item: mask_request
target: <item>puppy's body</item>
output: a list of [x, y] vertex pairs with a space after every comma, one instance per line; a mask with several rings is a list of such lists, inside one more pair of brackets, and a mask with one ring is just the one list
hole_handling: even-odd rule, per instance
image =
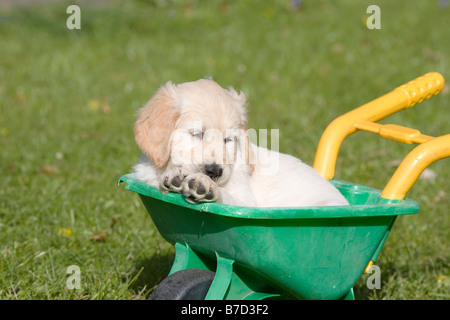
[[[346, 200], [335, 187], [318, 174], [314, 169], [293, 156], [276, 152], [271, 150], [255, 146], [258, 150], [258, 161], [255, 166], [255, 170], [250, 179], [252, 190], [258, 190], [254, 194], [258, 206], [282, 207], [303, 206], [322, 206], [345, 205], [349, 204]], [[275, 173], [272, 174], [271, 167], [267, 168], [267, 163], [274, 162], [278, 162], [274, 169]]]
[[186, 196], [187, 201], [198, 202], [210, 202], [214, 201], [233, 205], [263, 207], [321, 206], [349, 204], [338, 190], [322, 177], [312, 168], [294, 157], [263, 148], [250, 143], [247, 134], [247, 124], [244, 95], [236, 93], [233, 89], [225, 90], [211, 80], [202, 79], [198, 81], [176, 85], [169, 83], [160, 89], [145, 107], [141, 109], [135, 128], [136, 140], [144, 154], [140, 161], [134, 168], [137, 179], [157, 187], [163, 192], [179, 192]]

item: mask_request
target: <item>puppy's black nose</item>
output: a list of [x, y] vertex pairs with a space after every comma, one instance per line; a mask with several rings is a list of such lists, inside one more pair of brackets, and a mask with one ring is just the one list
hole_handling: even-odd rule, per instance
[[223, 171], [222, 167], [216, 164], [207, 164], [209, 165], [205, 165], [205, 173], [212, 179], [216, 179], [222, 176]]

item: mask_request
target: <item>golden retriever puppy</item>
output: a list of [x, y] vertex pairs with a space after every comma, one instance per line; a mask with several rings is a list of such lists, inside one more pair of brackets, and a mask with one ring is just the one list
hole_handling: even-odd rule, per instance
[[134, 166], [135, 178], [156, 187], [162, 192], [175, 192], [183, 194], [188, 201], [198, 203], [215, 201], [226, 204], [244, 206], [269, 207], [320, 206], [347, 205], [347, 201], [335, 187], [323, 178], [311, 167], [294, 157], [251, 144], [248, 135], [245, 97], [243, 93], [238, 94], [234, 89], [224, 89], [211, 79], [202, 79], [197, 81], [176, 85], [170, 82], [160, 88], [147, 104], [139, 112], [135, 127], [135, 139], [143, 154], [138, 164]]

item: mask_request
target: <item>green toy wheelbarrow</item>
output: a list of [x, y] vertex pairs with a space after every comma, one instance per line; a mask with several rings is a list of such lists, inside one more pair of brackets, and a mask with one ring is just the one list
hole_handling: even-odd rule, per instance
[[[217, 203], [189, 204], [182, 195], [173, 193], [163, 195], [155, 188], [137, 180], [129, 173], [118, 180], [126, 183], [126, 189], [138, 193], [160, 234], [176, 247], [175, 258], [168, 276], [158, 286], [152, 295], [151, 299], [303, 299], [354, 299], [353, 287], [364, 271], [369, 269], [380, 253], [397, 216], [419, 213], [419, 205], [413, 200], [405, 199], [405, 195], [426, 167], [436, 161], [450, 156], [450, 134], [435, 138], [424, 135], [416, 130], [394, 125], [381, 125], [376, 122], [396, 112], [410, 107], [438, 93], [444, 87], [444, 80], [440, 74], [429, 73], [398, 88], [393, 91], [334, 120], [326, 129], [319, 144], [314, 165], [315, 169], [337, 187], [349, 202], [350, 206], [320, 207], [258, 208], [233, 206]], [[338, 150], [344, 138], [359, 130], [374, 132], [385, 138], [402, 142], [421, 144], [412, 150], [399, 166], [383, 191], [333, 178]]]

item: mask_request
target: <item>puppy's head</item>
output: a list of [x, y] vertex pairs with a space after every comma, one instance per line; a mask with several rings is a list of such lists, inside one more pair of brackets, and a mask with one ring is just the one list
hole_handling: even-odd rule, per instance
[[145, 107], [141, 109], [135, 127], [136, 140], [140, 148], [154, 164], [159, 169], [169, 162], [182, 167], [185, 173], [201, 172], [207, 174], [220, 185], [227, 182], [236, 163], [248, 163], [249, 142], [246, 133], [247, 123], [244, 93], [239, 94], [232, 88], [225, 90], [212, 80], [202, 79], [197, 81], [176, 85], [169, 83], [161, 88]]

